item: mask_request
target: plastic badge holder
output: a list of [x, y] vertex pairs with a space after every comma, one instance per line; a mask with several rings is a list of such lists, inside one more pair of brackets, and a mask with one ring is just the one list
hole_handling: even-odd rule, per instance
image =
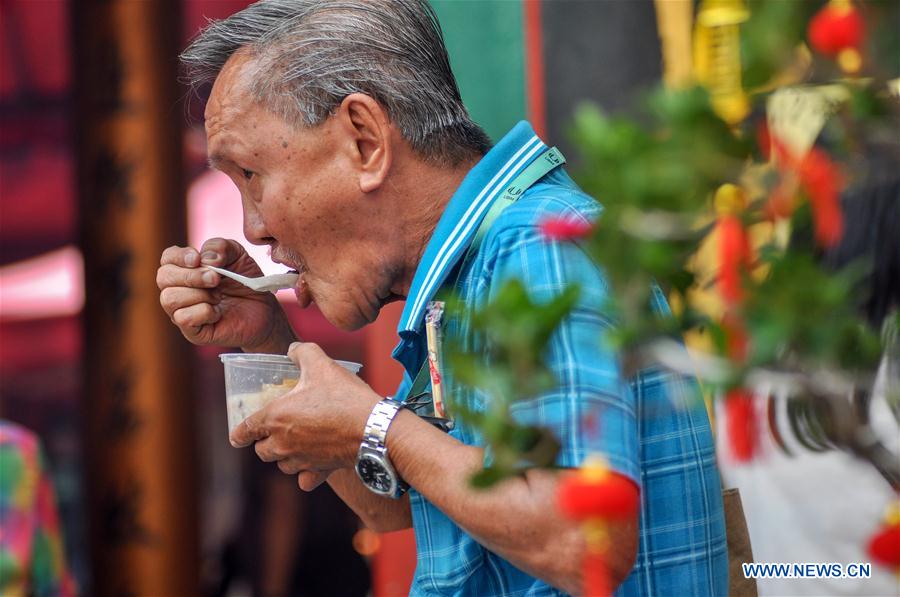
[[[220, 354], [220, 359], [224, 365], [228, 427], [229, 434], [245, 419], [265, 406], [270, 402], [286, 393], [294, 387], [299, 379], [300, 371], [291, 359], [284, 355], [245, 353]], [[362, 368], [362, 364], [345, 361], [335, 361], [347, 370], [355, 374]]]

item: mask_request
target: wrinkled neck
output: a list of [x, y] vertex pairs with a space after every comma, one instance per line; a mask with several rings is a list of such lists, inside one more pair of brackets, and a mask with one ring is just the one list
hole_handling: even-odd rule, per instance
[[411, 175], [407, 181], [410, 185], [406, 195], [407, 199], [405, 208], [400, 206], [400, 212], [404, 214], [403, 236], [404, 242], [402, 272], [395, 284], [393, 292], [404, 297], [408, 296], [416, 270], [440, 220], [450, 200], [468, 173], [481, 158], [478, 156], [453, 168], [437, 168], [420, 163], [420, 168]]

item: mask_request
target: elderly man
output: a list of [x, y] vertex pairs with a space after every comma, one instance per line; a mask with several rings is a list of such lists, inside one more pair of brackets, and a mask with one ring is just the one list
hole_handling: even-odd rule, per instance
[[[726, 592], [727, 564], [719, 481], [709, 427], [702, 407], [668, 394], [665, 375], [650, 370], [626, 380], [603, 341], [611, 323], [603, 311], [607, 289], [602, 275], [576, 244], [542, 239], [538, 224], [550, 216], [589, 222], [599, 217], [600, 205], [579, 190], [527, 124], [522, 122], [493, 147], [462, 105], [436, 19], [424, 0], [269, 0], [209, 26], [182, 56], [194, 84], [214, 80], [205, 115], [210, 163], [230, 176], [241, 192], [246, 239], [270, 246], [272, 259], [301, 272], [295, 291], [301, 308], [315, 302], [330, 323], [351, 330], [373, 321], [385, 303], [406, 298], [395, 356], [407, 370], [396, 399], [403, 400], [426, 359], [425, 314], [437, 291], [452, 289], [472, 307], [482, 305], [509, 278], [520, 278], [535, 300], [548, 301], [572, 282], [582, 286], [579, 304], [554, 335], [546, 358], [561, 384], [555, 391], [516, 405], [516, 417], [552, 428], [562, 444], [559, 466], [578, 467], [589, 453], [603, 453], [613, 470], [642, 487], [640, 515], [611, 527], [610, 573], [621, 595], [706, 595]], [[298, 477], [300, 487], [309, 491], [325, 480], [373, 530], [415, 529], [418, 559], [412, 594], [497, 595], [550, 595], [582, 591], [581, 562], [585, 547], [579, 530], [561, 519], [553, 502], [559, 474], [536, 469], [485, 492], [471, 489], [467, 479], [485, 463], [478, 432], [459, 420], [449, 434], [374, 391], [308, 343], [299, 343], [274, 297], [240, 288], [202, 266], [215, 265], [253, 276], [261, 273], [237, 242], [212, 238], [199, 249], [174, 247], [164, 251], [158, 275], [162, 307], [192, 343], [242, 347], [247, 352], [289, 353], [302, 370], [297, 388], [241, 424], [230, 438], [235, 445], [254, 444], [259, 457]], [[484, 410], [485, 395], [456, 385], [451, 372], [443, 377], [444, 392], [456, 403]], [[462, 321], [452, 331], [480, 351], [484, 342]], [[510, 184], [528, 189], [513, 202], [503, 195]], [[597, 418], [596, 433], [582, 425], [589, 414]]]

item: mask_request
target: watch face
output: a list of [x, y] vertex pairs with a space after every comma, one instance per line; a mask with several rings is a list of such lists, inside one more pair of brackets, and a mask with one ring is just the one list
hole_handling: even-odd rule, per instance
[[369, 455], [365, 455], [357, 462], [357, 471], [362, 481], [369, 487], [376, 492], [388, 495], [394, 490], [394, 478], [381, 462]]

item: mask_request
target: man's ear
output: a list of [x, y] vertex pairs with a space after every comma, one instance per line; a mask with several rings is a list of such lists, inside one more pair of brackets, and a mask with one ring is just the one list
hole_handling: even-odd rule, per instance
[[337, 112], [350, 135], [352, 144], [351, 150], [352, 158], [358, 169], [360, 190], [365, 193], [377, 190], [382, 184], [391, 166], [393, 154], [392, 149], [392, 132], [390, 122], [386, 112], [376, 100], [366, 94], [354, 93], [344, 98]]

